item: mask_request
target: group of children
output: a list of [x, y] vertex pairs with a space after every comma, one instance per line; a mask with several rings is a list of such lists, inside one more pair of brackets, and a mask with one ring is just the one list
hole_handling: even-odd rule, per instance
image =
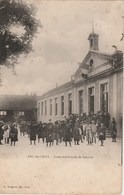
[[[30, 140], [31, 145], [33, 141], [35, 145], [37, 137], [39, 143], [41, 138], [43, 141], [43, 143], [46, 142], [46, 146], [52, 146], [55, 142], [57, 146], [59, 143], [64, 142], [66, 147], [67, 146], [68, 142], [71, 147], [73, 141], [75, 145], [79, 145], [80, 143], [87, 142], [88, 145], [96, 144], [97, 140], [99, 140], [101, 144], [102, 147], [106, 138], [106, 128], [105, 124], [101, 121], [89, 120], [80, 120], [77, 118], [76, 120], [68, 119], [70, 120], [66, 119], [61, 121], [57, 121], [53, 123], [50, 119], [48, 123], [43, 123], [31, 122], [22, 126], [16, 123], [10, 124], [8, 124], [0, 122], [0, 143], [2, 146], [2, 141], [4, 138], [5, 144], [9, 144], [10, 141], [11, 145], [15, 145], [16, 141], [18, 141], [19, 129], [27, 129], [27, 132], [22, 135], [28, 134], [28, 136]], [[112, 118], [109, 130], [110, 130], [112, 139], [112, 142], [116, 142], [117, 132], [115, 119], [113, 118]]]

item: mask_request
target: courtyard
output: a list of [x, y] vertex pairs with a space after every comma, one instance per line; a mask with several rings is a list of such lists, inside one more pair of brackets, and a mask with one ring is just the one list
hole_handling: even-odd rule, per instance
[[29, 193], [52, 194], [108, 194], [113, 193], [119, 194], [121, 190], [121, 173], [122, 169], [121, 150], [121, 139], [117, 139], [117, 143], [111, 142], [111, 138], [107, 138], [104, 143], [104, 147], [100, 146], [100, 143], [97, 139], [97, 143], [92, 145], [87, 145], [86, 141], [80, 144], [79, 146], [72, 143], [72, 147], [69, 146], [65, 147], [64, 143], [59, 144], [58, 146], [54, 145], [50, 147], [46, 147], [45, 142], [43, 145], [42, 140], [34, 145], [30, 145], [29, 139], [26, 134], [26, 136], [20, 136], [19, 140], [16, 144], [16, 146], [10, 146], [9, 144], [5, 144], [0, 146], [0, 169], [2, 180], [0, 188], [2, 193]]

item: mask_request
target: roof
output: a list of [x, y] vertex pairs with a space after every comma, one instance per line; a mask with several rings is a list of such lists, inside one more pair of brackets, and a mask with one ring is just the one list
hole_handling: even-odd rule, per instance
[[108, 59], [110, 59], [111, 58], [113, 54], [111, 54], [103, 52], [98, 51], [90, 50], [82, 62], [81, 65], [81, 67], [83, 63], [84, 64], [86, 60], [87, 62], [87, 60], [89, 57], [90, 56], [93, 54], [94, 54], [101, 57]]
[[[87, 68], [87, 64], [85, 64], [85, 63], [89, 57], [89, 56], [93, 54], [98, 55], [101, 57], [102, 57], [107, 60], [113, 59], [112, 58], [113, 56], [118, 53], [122, 53], [122, 51], [115, 51], [115, 52], [111, 54], [103, 52], [97, 51], [92, 51], [90, 50], [82, 62], [74, 75], [76, 75], [79, 70], [79, 69], [83, 68], [85, 69], [89, 69]], [[44, 93], [43, 95], [38, 97], [37, 100], [41, 100], [41, 98], [46, 98], [51, 96], [52, 95], [59, 94], [57, 93], [64, 91], [62, 90], [67, 90], [69, 88], [74, 86], [75, 85], [75, 81], [73, 80], [71, 80], [71, 81], [64, 84], [60, 86], [48, 91], [49, 92]], [[121, 61], [119, 63], [123, 61], [122, 55], [121, 57]], [[94, 76], [96, 76], [95, 74]]]
[[97, 36], [98, 38], [99, 35], [93, 32], [89, 34], [88, 39], [89, 40], [91, 36]]
[[18, 110], [23, 111], [28, 110], [32, 110], [36, 109], [36, 96], [24, 95], [0, 95], [0, 110], [16, 110], [14, 111]]
[[74, 80], [71, 80], [71, 81], [64, 84], [49, 91], [45, 93], [37, 99], [41, 100], [39, 99], [44, 98], [59, 92], [60, 90], [61, 92], [64, 88], [65, 91], [65, 89], [73, 86], [74, 84]]
[[80, 68], [84, 68], [87, 69], [87, 64], [85, 64], [88, 59], [91, 55], [96, 55], [108, 60], [111, 59], [111, 58], [113, 54], [105, 53], [106, 52], [95, 51], [97, 50], [93, 51], [95, 50], [90, 50], [87, 54], [86, 56], [80, 64], [80, 65], [76, 71], [75, 74], [76, 75], [80, 69]]

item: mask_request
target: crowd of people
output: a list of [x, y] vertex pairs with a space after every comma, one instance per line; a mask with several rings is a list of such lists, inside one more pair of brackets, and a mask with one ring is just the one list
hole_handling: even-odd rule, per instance
[[78, 144], [85, 142], [89, 145], [95, 144], [98, 140], [100, 141], [100, 145], [103, 146], [104, 145], [104, 141], [106, 138], [106, 130], [108, 129], [111, 133], [112, 142], [116, 142], [117, 133], [116, 122], [114, 118], [112, 118], [110, 122], [110, 118], [109, 114], [103, 114], [98, 112], [96, 115], [92, 115], [88, 116], [84, 115], [81, 118], [77, 115], [72, 115], [67, 118], [65, 116], [65, 119], [60, 121], [56, 121], [53, 123], [50, 118], [49, 123], [45, 123], [33, 121], [30, 122], [22, 121], [20, 123], [16, 122], [12, 123], [10, 122], [6, 123], [2, 121], [0, 121], [0, 145], [3, 145], [3, 139], [5, 144], [15, 145], [19, 138], [19, 133], [21, 138], [21, 136], [29, 135], [28, 136], [31, 146], [33, 144], [36, 145], [36, 139], [39, 143], [42, 139], [42, 143], [46, 143], [46, 147], [55, 145], [54, 144], [58, 145], [63, 142], [64, 142], [66, 147], [67, 145], [72, 146], [72, 142], [76, 145], [80, 145]]

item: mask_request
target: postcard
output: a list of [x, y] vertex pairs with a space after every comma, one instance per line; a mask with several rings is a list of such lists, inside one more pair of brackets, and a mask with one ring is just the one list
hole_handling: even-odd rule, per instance
[[1, 176], [0, 185], [0, 194], [24, 194], [69, 195], [101, 195], [116, 194], [118, 195], [122, 193], [122, 171], [123, 115], [123, 62], [124, 40], [124, 1], [88, 1], [84, 0], [74, 1], [67, 0], [63, 1], [49, 0], [0, 0], [0, 172]]

